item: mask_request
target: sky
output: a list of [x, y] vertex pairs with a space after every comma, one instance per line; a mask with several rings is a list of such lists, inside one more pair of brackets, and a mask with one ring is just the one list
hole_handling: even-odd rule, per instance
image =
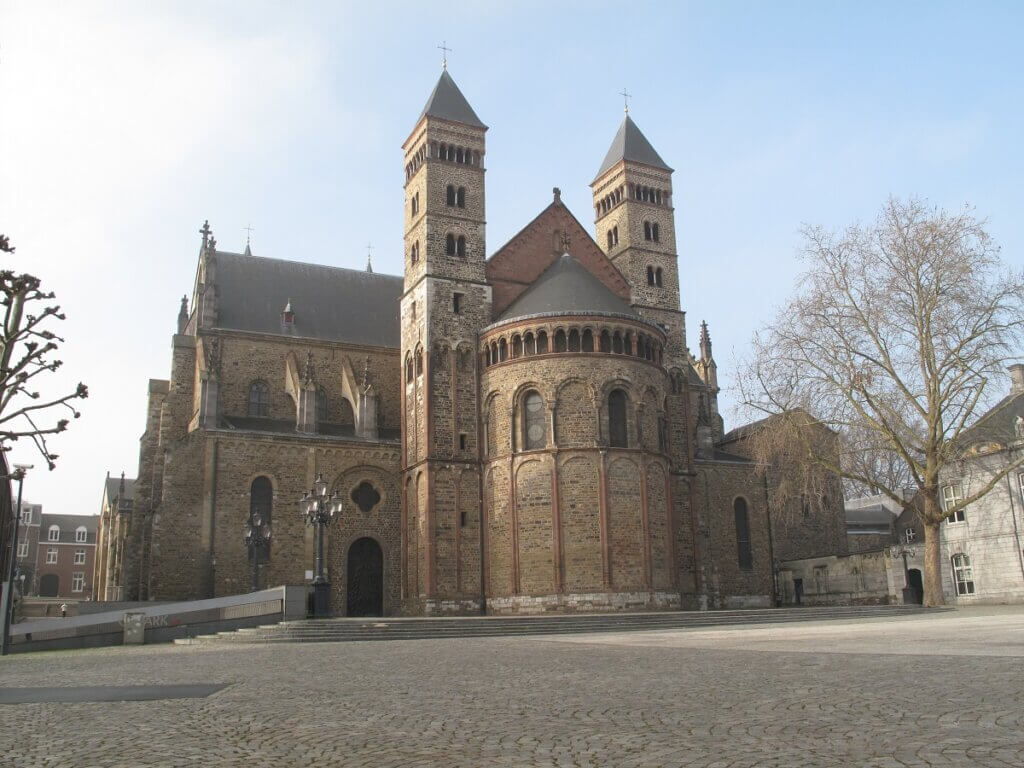
[[70, 429], [50, 442], [59, 459], [53, 472], [24, 440], [17, 443], [9, 459], [34, 464], [25, 482], [25, 497], [54, 513], [98, 513], [104, 474], [135, 476], [149, 378], [166, 378], [180, 297], [192, 291], [203, 220], [208, 219], [222, 249], [242, 251], [249, 225], [255, 255], [363, 269], [371, 244], [374, 270], [399, 275], [402, 261], [403, 143], [441, 72], [441, 42], [449, 48], [449, 72], [487, 126], [487, 254], [493, 253], [550, 202], [552, 186], [586, 227], [594, 225], [589, 185], [622, 119], [624, 87], [632, 95], [629, 113], [674, 172], [673, 184], [681, 292], [692, 350], [701, 319], [710, 324], [727, 427], [733, 426], [735, 370], [757, 328], [766, 323], [794, 290], [802, 224], [838, 229], [873, 220], [889, 196], [918, 196], [946, 209], [973, 205], [1012, 267], [1024, 265], [1024, 54], [1019, 40], [1024, 4], [1013, 2], [506, 2], [132, 2], [0, 0], [0, 229], [18, 249], [1, 266], [38, 275], [64, 307], [62, 366], [47, 389], [64, 392], [83, 380], [91, 391]]

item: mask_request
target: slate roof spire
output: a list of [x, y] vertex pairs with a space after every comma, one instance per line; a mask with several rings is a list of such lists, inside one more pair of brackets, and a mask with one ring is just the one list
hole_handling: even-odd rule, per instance
[[480, 120], [445, 67], [420, 116], [417, 120], [417, 124], [426, 116], [452, 121], [479, 128], [488, 128]]
[[627, 111], [601, 166], [595, 177], [595, 181], [621, 161], [635, 162], [672, 172], [672, 169], [667, 165], [640, 130]]

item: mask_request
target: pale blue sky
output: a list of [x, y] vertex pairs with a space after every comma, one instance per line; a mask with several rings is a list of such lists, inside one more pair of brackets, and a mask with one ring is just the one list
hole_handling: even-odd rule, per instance
[[22, 446], [13, 459], [36, 462], [25, 495], [53, 512], [96, 512], [104, 472], [135, 474], [148, 379], [168, 376], [170, 343], [180, 296], [191, 291], [202, 220], [209, 217], [221, 247], [241, 249], [250, 222], [255, 254], [361, 268], [371, 242], [377, 271], [400, 271], [403, 163], [400, 148], [440, 72], [440, 41], [451, 46], [450, 72], [487, 125], [487, 252], [492, 253], [550, 202], [552, 186], [587, 228], [593, 220], [588, 187], [622, 118], [622, 87], [632, 92], [631, 115], [673, 169], [682, 297], [693, 349], [699, 320], [709, 321], [723, 386], [733, 385], [734, 359], [791, 290], [802, 222], [836, 227], [873, 218], [888, 195], [919, 195], [943, 206], [976, 205], [1011, 265], [1024, 264], [1024, 111], [1023, 4], [910, 2], [722, 3], [482, 2], [478, 3], [0, 2], [0, 226], [18, 248], [14, 266], [40, 275], [68, 310], [65, 382], [86, 381], [92, 390], [81, 420], [53, 445], [62, 458], [51, 474]]

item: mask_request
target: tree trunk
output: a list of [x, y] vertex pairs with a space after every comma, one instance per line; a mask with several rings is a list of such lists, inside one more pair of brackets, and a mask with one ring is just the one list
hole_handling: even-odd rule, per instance
[[945, 604], [944, 595], [942, 587], [942, 563], [940, 542], [941, 534], [941, 522], [935, 522], [927, 521], [925, 525], [924, 560], [924, 572], [923, 579], [924, 593], [923, 604], [927, 607], [941, 606]]

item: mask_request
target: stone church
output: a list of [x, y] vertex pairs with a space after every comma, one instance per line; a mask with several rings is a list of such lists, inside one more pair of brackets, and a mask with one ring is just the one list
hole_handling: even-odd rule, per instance
[[345, 511], [327, 530], [326, 552], [332, 611], [340, 615], [684, 609], [773, 605], [774, 567], [791, 550], [834, 552], [844, 538], [841, 504], [814, 524], [773, 531], [764, 478], [744, 454], [744, 440], [724, 440], [711, 338], [702, 323], [695, 356], [688, 348], [685, 313], [681, 309], [671, 170], [627, 113], [592, 183], [595, 229], [591, 235], [553, 191], [553, 201], [510, 240], [487, 256], [485, 217], [486, 131], [449, 73], [444, 70], [404, 144], [404, 275], [396, 276], [267, 257], [224, 251], [204, 224], [194, 287], [178, 315], [169, 380], [152, 380], [132, 504], [119, 507], [118, 535], [100, 535], [110, 567], [97, 580], [97, 599], [188, 599], [249, 591], [253, 569], [242, 528], [255, 512], [272, 523], [272, 542], [260, 556], [261, 584], [302, 584], [312, 577], [314, 540], [296, 504], [320, 472], [345, 500]]

